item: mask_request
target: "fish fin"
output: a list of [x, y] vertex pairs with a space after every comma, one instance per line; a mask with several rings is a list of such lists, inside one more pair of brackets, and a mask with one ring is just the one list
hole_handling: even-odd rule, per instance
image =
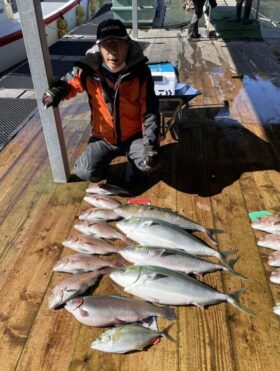
[[79, 314], [80, 312], [81, 317], [88, 317], [89, 315], [88, 311], [87, 311], [83, 309], [79, 309]]
[[232, 274], [233, 275], [243, 280], [247, 280], [247, 277], [243, 275], [242, 274], [237, 272], [233, 269], [234, 265], [239, 259], [239, 257], [237, 257], [230, 260], [230, 261], [226, 263], [225, 268], [225, 270]]
[[159, 250], [159, 256], [171, 256], [176, 255], [176, 251], [174, 248], [174, 251], [167, 250], [163, 248], [164, 249]]
[[224, 265], [228, 267], [230, 267], [228, 263], [227, 258], [231, 255], [237, 252], [237, 250], [225, 250], [227, 251], [220, 252], [219, 255], [220, 255], [219, 258]]
[[176, 341], [170, 336], [168, 332], [169, 332], [170, 328], [175, 324], [173, 323], [169, 324], [161, 333], [161, 335], [165, 337], [169, 340], [174, 343], [176, 343]]
[[163, 308], [165, 308], [165, 318], [169, 320], [175, 320], [177, 319], [177, 315], [175, 311], [176, 310], [170, 307], [167, 306]]
[[236, 308], [242, 312], [245, 313], [250, 316], [255, 316], [255, 314], [250, 310], [243, 305], [241, 304], [239, 299], [242, 292], [246, 290], [245, 288], [242, 288], [234, 292], [229, 295], [227, 301], [233, 305]]
[[158, 280], [163, 278], [167, 278], [168, 276], [164, 274], [154, 273], [152, 273], [147, 276], [152, 280]]
[[217, 245], [217, 241], [215, 237], [214, 239], [214, 234], [225, 233], [225, 231], [220, 229], [205, 229], [205, 232], [210, 241], [214, 244]]
[[233, 249], [229, 250], [225, 250], [222, 252], [221, 253], [222, 257], [225, 259], [226, 259], [230, 256], [238, 252], [238, 250], [236, 249], [233, 250]]
[[147, 227], [154, 225], [159, 225], [159, 223], [158, 223], [153, 220], [146, 220], [148, 221], [144, 221], [143, 224], [145, 226], [149, 226]]

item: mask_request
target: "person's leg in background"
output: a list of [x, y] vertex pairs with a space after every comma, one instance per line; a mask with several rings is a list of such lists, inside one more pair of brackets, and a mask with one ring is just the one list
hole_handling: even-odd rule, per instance
[[244, 0], [236, 0], [236, 19], [237, 21], [241, 21], [242, 7]]
[[245, 0], [244, 15], [242, 23], [245, 24], [250, 24], [253, 22], [249, 19], [251, 10], [253, 0]]
[[194, 13], [190, 24], [188, 28], [188, 37], [191, 39], [197, 39], [201, 36], [198, 31], [198, 27], [199, 21], [203, 14], [203, 8], [205, 1], [206, 0], [193, 0], [194, 8]]

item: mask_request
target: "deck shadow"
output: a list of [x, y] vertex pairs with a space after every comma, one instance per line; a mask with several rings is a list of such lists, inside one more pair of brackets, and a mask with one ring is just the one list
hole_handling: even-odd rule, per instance
[[[162, 165], [160, 171], [148, 181], [139, 182], [133, 191], [139, 195], [147, 190], [160, 181], [179, 191], [190, 194], [197, 194], [204, 197], [212, 196], [218, 194], [225, 188], [235, 182], [245, 173], [266, 170], [280, 171], [280, 159], [277, 140], [280, 134], [280, 125], [264, 125], [263, 128], [269, 140], [265, 141], [260, 138], [253, 132], [254, 124], [248, 125], [246, 129], [241, 123], [229, 117], [218, 115], [219, 108], [205, 110], [198, 107], [189, 119], [176, 126], [176, 133], [178, 137], [178, 142], [161, 145], [161, 161]], [[110, 165], [114, 174], [120, 174], [126, 163]]]

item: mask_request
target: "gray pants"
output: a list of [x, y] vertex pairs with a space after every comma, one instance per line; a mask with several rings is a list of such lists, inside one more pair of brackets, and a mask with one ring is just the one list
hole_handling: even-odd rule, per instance
[[137, 137], [132, 139], [118, 145], [109, 144], [100, 139], [91, 137], [88, 146], [76, 162], [74, 166], [74, 171], [79, 178], [83, 180], [89, 180], [95, 182], [106, 178], [106, 174], [111, 161], [118, 156], [127, 156], [128, 160], [123, 180], [127, 182], [131, 181], [134, 178], [147, 175], [149, 171], [146, 167], [144, 162], [143, 145], [143, 137]]

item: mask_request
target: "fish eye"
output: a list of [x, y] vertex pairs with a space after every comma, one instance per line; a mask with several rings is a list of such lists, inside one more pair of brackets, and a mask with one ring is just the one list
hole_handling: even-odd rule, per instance
[[120, 273], [124, 273], [125, 271], [124, 267], [123, 269], [122, 267], [120, 270]]

